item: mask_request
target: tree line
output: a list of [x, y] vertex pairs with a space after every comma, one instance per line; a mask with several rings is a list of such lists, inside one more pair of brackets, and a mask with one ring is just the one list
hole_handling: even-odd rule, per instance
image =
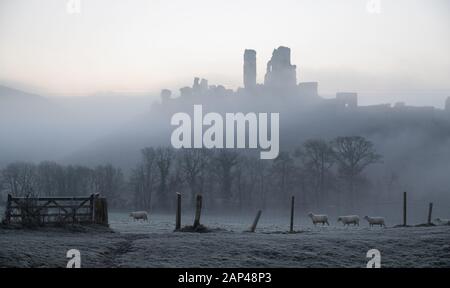
[[9, 194], [19, 197], [58, 196], [85, 196], [96, 193], [106, 196], [113, 206], [120, 206], [120, 203], [126, 195], [122, 193], [126, 183], [122, 170], [111, 165], [100, 165], [94, 168], [76, 165], [71, 165], [65, 166], [54, 162], [46, 161], [38, 164], [23, 162], [16, 162], [8, 165], [0, 171], [0, 190], [5, 194]]
[[51, 162], [43, 162], [38, 164], [19, 162], [8, 164], [0, 173], [0, 191], [18, 196], [75, 196], [96, 193], [106, 196], [111, 207], [152, 211], [159, 210], [169, 210], [172, 206], [175, 192], [181, 192], [184, 196], [186, 205], [193, 207], [196, 193], [202, 194], [207, 206], [213, 208], [238, 208], [258, 207], [263, 208], [280, 205], [293, 195], [312, 208], [319, 208], [328, 205], [346, 205], [352, 208], [363, 195], [369, 181], [363, 172], [369, 165], [380, 162], [381, 158], [370, 141], [360, 136], [338, 137], [330, 141], [319, 139], [308, 140], [300, 147], [292, 151], [281, 151], [275, 160], [260, 160], [259, 154], [237, 149], [174, 149], [170, 147], [150, 147], [142, 149], [140, 163], [126, 174], [119, 168], [109, 164], [92, 167], [70, 165], [66, 166]]

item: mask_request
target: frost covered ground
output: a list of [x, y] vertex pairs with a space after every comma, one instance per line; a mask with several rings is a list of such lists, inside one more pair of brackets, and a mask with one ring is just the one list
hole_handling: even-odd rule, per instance
[[[228, 216], [203, 215], [202, 223], [211, 228], [221, 228], [208, 234], [174, 232], [174, 215], [152, 215], [149, 222], [132, 222], [126, 213], [110, 213], [110, 225], [114, 233], [104, 229], [87, 229], [81, 232], [52, 228], [33, 230], [20, 230], [0, 229], [0, 267], [65, 267], [67, 262], [66, 253], [68, 249], [78, 249], [81, 253], [81, 267], [365, 267], [367, 261], [366, 252], [373, 247], [381, 251], [381, 267], [450, 267], [450, 226], [395, 228], [368, 228], [365, 222], [358, 228], [344, 228], [333, 222], [330, 227], [315, 227], [305, 219], [296, 219], [296, 228], [300, 232], [292, 234], [284, 233], [288, 230], [289, 220], [284, 217], [262, 217], [256, 233], [244, 232], [253, 220], [253, 216], [234, 215]], [[183, 215], [183, 225], [192, 223], [192, 215]]]

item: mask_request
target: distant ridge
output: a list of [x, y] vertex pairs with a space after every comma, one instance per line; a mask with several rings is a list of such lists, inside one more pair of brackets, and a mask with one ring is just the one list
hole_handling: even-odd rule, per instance
[[37, 99], [44, 100], [44, 97], [41, 96], [37, 94], [30, 93], [20, 90], [1, 85], [0, 86], [0, 100], [6, 99], [23, 100], [29, 100], [33, 99], [35, 100]]

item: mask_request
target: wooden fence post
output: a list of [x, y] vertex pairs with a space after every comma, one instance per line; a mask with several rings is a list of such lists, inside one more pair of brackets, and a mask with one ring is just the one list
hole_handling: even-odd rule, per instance
[[429, 203], [428, 218], [428, 225], [431, 225], [432, 221], [432, 215], [433, 203], [431, 202]]
[[403, 226], [407, 226], [407, 192], [404, 192], [403, 195]]
[[175, 231], [177, 231], [181, 229], [181, 194], [177, 192], [176, 194], [177, 196], [177, 202], [176, 219]]
[[7, 198], [7, 202], [5, 214], [5, 220], [6, 224], [8, 224], [10, 223], [11, 215], [11, 209], [12, 195], [10, 194], [8, 194]]
[[95, 215], [95, 219], [94, 223], [97, 224], [104, 225], [108, 226], [108, 214], [107, 199], [103, 197], [99, 197], [99, 194], [96, 194], [94, 198], [94, 208], [96, 210]]
[[94, 198], [94, 194], [91, 194], [90, 197], [90, 206], [91, 212], [90, 210], [91, 214], [91, 222], [94, 223], [95, 223], [95, 211]]
[[293, 233], [294, 229], [293, 231], [294, 223], [294, 210], [295, 196], [292, 196], [291, 201], [291, 207], [290, 224], [290, 233]]
[[258, 222], [262, 212], [261, 210], [258, 210], [257, 214], [252, 225], [250, 229], [250, 232], [255, 232]]
[[196, 209], [194, 223], [193, 228], [196, 229], [200, 224], [200, 220], [202, 205], [202, 195], [198, 194], [196, 198]]

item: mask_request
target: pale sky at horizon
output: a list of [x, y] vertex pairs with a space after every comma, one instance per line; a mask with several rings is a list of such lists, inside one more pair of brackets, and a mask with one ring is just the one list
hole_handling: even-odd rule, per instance
[[[180, 87], [190, 85], [194, 76], [208, 79], [210, 84], [221, 84], [234, 89], [242, 85], [242, 61], [244, 49], [251, 48], [257, 50], [258, 82], [262, 82], [266, 64], [274, 48], [283, 45], [291, 48], [292, 63], [297, 65], [297, 77], [299, 81], [318, 81], [320, 92], [326, 94], [342, 91], [370, 92], [379, 91], [450, 91], [450, 0], [381, 0], [381, 14], [370, 14], [366, 8], [367, 0], [348, 0], [344, 1], [326, 0], [282, 0], [272, 1], [250, 0], [190, 0], [81, 0], [81, 14], [68, 14], [66, 8], [67, 0], [0, 0], [0, 83], [15, 83], [54, 95], [82, 95], [105, 91], [128, 92], [155, 92], [167, 87], [176, 93]], [[441, 96], [429, 100], [431, 105], [442, 106]], [[401, 99], [408, 102], [422, 103], [411, 94], [411, 99]]]

